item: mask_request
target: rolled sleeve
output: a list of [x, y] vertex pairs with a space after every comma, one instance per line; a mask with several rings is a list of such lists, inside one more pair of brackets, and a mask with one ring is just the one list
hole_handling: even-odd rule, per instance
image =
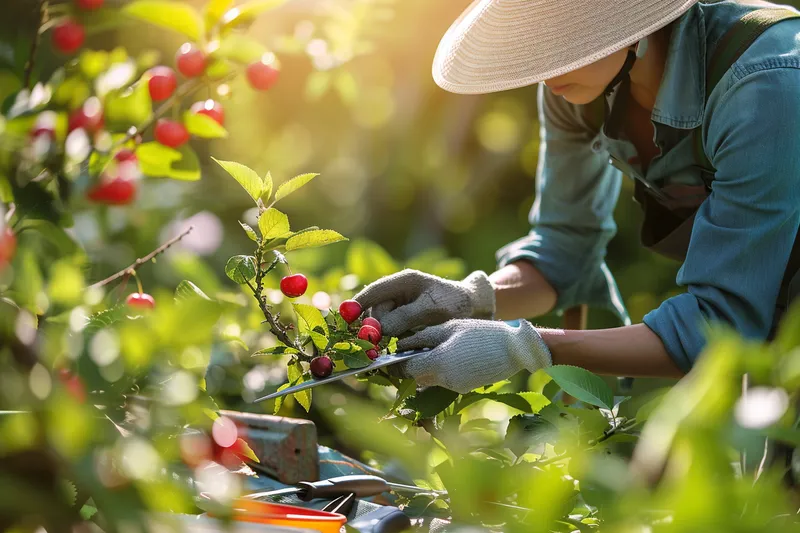
[[735, 81], [728, 90], [710, 100], [707, 108], [705, 150], [717, 170], [710, 195], [697, 212], [686, 260], [678, 274], [677, 283], [687, 288], [687, 293], [668, 299], [657, 309], [645, 316], [644, 321], [662, 340], [668, 352], [682, 369], [689, 370], [706, 344], [706, 328], [715, 323], [726, 323], [748, 338], [765, 339], [771, 330], [779, 288], [800, 222], [800, 150], [798, 146], [798, 125], [800, 121], [800, 71], [791, 67], [753, 72]]
[[607, 244], [617, 232], [613, 214], [621, 186], [621, 173], [608, 163], [608, 151], [592, 144], [596, 135], [584, 121], [580, 106], [570, 104], [539, 85], [539, 109], [541, 145], [537, 174], [536, 197], [529, 219], [532, 229], [527, 236], [511, 243], [497, 252], [497, 259], [500, 266], [521, 260], [532, 262], [558, 293], [557, 310], [585, 303], [613, 310], [625, 324], [628, 320], [616, 284], [604, 262]]

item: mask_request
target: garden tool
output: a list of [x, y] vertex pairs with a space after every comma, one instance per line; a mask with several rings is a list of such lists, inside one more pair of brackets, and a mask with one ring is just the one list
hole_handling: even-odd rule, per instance
[[285, 495], [294, 495], [302, 501], [310, 501], [314, 499], [332, 499], [353, 494], [357, 497], [366, 497], [378, 495], [384, 492], [395, 491], [443, 495], [443, 491], [434, 491], [415, 486], [389, 482], [379, 477], [370, 475], [349, 475], [313, 482], [299, 482], [296, 487], [291, 487], [270, 491], [248, 494], [245, 498], [251, 499]]

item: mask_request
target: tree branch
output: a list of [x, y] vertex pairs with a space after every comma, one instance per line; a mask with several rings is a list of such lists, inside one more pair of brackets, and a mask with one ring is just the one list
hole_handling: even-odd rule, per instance
[[105, 286], [126, 275], [130, 275], [133, 271], [162, 253], [188, 235], [195, 227], [190, 225], [185, 231], [160, 246], [147, 255], [138, 259], [129, 266], [105, 279], [90, 286], [89, 289], [93, 289]]
[[35, 64], [35, 57], [37, 53], [41, 37], [40, 30], [47, 12], [48, 6], [48, 0], [38, 0], [37, 5], [38, 15], [37, 22], [27, 62], [24, 69], [23, 85], [25, 89], [30, 89], [33, 71]]

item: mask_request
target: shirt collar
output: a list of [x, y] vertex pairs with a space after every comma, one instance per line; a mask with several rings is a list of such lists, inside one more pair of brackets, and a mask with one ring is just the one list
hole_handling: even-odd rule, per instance
[[656, 102], [651, 116], [652, 120], [678, 129], [690, 129], [698, 127], [702, 122], [705, 107], [706, 61], [706, 43], [703, 17], [699, 6], [695, 5], [677, 20], [672, 30], [663, 79], [656, 98]]

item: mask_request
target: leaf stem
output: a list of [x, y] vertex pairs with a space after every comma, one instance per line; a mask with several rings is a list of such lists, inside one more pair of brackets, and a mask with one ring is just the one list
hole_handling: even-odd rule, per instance
[[141, 266], [164, 252], [169, 248], [181, 240], [193, 230], [195, 226], [189, 226], [185, 231], [160, 246], [145, 256], [137, 259], [134, 263], [107, 278], [92, 285], [87, 288], [93, 289], [105, 286], [126, 275], [130, 276], [137, 269]]

